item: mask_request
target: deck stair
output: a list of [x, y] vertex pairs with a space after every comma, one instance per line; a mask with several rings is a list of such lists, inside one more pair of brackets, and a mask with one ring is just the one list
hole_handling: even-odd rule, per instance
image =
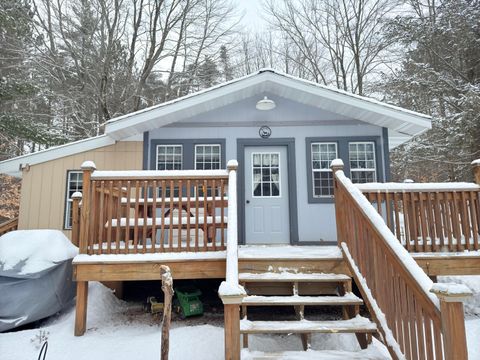
[[[243, 285], [247, 292], [247, 296], [243, 298], [241, 306], [242, 310], [242, 319], [240, 323], [240, 332], [243, 337], [243, 347], [248, 349], [248, 335], [265, 333], [274, 334], [300, 334], [304, 351], [311, 347], [311, 333], [352, 333], [356, 335], [361, 348], [365, 350], [373, 335], [377, 333], [377, 325], [368, 319], [359, 315], [359, 309], [364, 301], [352, 292], [352, 278], [346, 274], [312, 273], [289, 271], [280, 272], [266, 271], [257, 273], [249, 272], [239, 272], [239, 283]], [[275, 312], [275, 319], [261, 320], [249, 320], [248, 307], [263, 307], [286, 306], [293, 306], [296, 316], [296, 320], [288, 319], [282, 319], [280, 313]], [[309, 306], [342, 307], [342, 319], [328, 320], [313, 320], [306, 319], [305, 310]], [[274, 354], [262, 353], [254, 351], [250, 354], [257, 354], [252, 358], [276, 358]]]

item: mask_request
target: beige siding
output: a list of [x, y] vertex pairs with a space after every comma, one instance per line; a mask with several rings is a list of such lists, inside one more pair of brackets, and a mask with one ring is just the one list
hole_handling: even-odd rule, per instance
[[[142, 169], [143, 147], [143, 142], [119, 142], [113, 145], [93, 150], [31, 166], [29, 170], [23, 172], [21, 193], [19, 223], [19, 229], [56, 229], [63, 230], [64, 213], [65, 209], [66, 181], [67, 170], [78, 170], [84, 160], [94, 161], [98, 170], [137, 170]], [[70, 236], [70, 231], [64, 230], [65, 234]]]

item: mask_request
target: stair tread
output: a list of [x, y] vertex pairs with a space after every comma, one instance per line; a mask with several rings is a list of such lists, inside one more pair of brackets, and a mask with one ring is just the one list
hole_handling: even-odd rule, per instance
[[286, 321], [251, 321], [246, 319], [240, 320], [240, 332], [243, 333], [325, 333], [354, 333], [358, 332], [363, 333], [372, 333], [377, 331], [377, 325], [365, 317], [358, 316], [352, 319], [346, 320], [312, 321], [308, 320]]
[[353, 293], [349, 292], [342, 296], [301, 296], [297, 295], [285, 296], [262, 296], [252, 295], [244, 297], [242, 301], [243, 305], [259, 306], [264, 305], [275, 305], [279, 306], [284, 305], [362, 305], [363, 301]]
[[329, 360], [343, 360], [347, 359], [352, 360], [369, 360], [390, 359], [386, 357], [379, 357], [381, 355], [369, 353], [368, 350], [354, 351], [332, 350], [319, 350], [297, 351], [284, 351], [270, 352], [254, 351], [246, 349], [242, 349], [242, 359], [249, 360], [285, 360], [289, 359], [302, 360], [316, 359]]
[[330, 282], [341, 282], [350, 281], [351, 277], [347, 275], [343, 274], [315, 273], [299, 273], [285, 272], [277, 273], [273, 272], [255, 273], [245, 273], [239, 273], [239, 281], [244, 282], [250, 281], [261, 282]]

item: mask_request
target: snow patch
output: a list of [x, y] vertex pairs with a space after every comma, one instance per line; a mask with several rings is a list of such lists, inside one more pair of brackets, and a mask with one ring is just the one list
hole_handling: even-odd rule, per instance
[[96, 169], [96, 166], [94, 162], [92, 161], [87, 161], [89, 160], [85, 161], [84, 161], [81, 166], [81, 169]]
[[220, 297], [227, 296], [245, 296], [246, 294], [245, 288], [237, 283], [232, 283], [225, 281], [223, 281], [220, 286], [218, 292]]
[[43, 271], [52, 267], [56, 264], [77, 256], [78, 250], [62, 232], [57, 230], [19, 230], [10, 232], [0, 237], [0, 269], [6, 270], [10, 270], [20, 266], [19, 274], [29, 274]]
[[437, 183], [412, 183], [408, 182], [400, 183], [374, 183], [356, 184], [355, 186], [362, 191], [368, 192], [381, 191], [450, 191], [457, 190], [470, 191], [476, 191], [480, 190], [480, 186], [473, 183], [461, 182]]
[[434, 283], [431, 290], [434, 293], [442, 295], [457, 296], [468, 296], [472, 295], [472, 293], [469, 288], [465, 285], [464, 284], [446, 283]]

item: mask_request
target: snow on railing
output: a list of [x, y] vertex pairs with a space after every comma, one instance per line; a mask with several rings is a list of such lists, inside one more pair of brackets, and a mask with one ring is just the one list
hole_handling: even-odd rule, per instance
[[465, 250], [480, 250], [480, 186], [474, 183], [453, 182], [451, 183], [380, 183], [358, 184], [356, 186], [376, 208], [378, 212], [403, 246], [410, 252], [461, 252]]
[[227, 165], [227, 169], [229, 174], [228, 186], [228, 219], [227, 242], [226, 271], [226, 280], [221, 283], [219, 290], [219, 295], [222, 297], [236, 297], [245, 295], [245, 291], [243, 287], [239, 285], [238, 278], [238, 230], [237, 207], [237, 174], [238, 162], [235, 160], [230, 160]]
[[79, 236], [80, 250], [81, 254], [135, 254], [177, 252], [201, 252], [225, 250], [225, 238], [230, 222], [227, 215], [228, 197], [226, 196], [229, 174], [227, 170], [131, 171], [96, 171], [94, 162], [85, 162], [82, 166], [84, 183]]
[[362, 193], [343, 173], [343, 162], [336, 160], [332, 165], [335, 183], [334, 187], [338, 242], [342, 245], [346, 260], [362, 293], [366, 296], [365, 301], [393, 357], [398, 358], [399, 348], [407, 359], [468, 359], [463, 309], [463, 300], [470, 295], [468, 289], [445, 286], [435, 288], [433, 283], [407, 251], [398, 241], [383, 219], [370, 202]]

